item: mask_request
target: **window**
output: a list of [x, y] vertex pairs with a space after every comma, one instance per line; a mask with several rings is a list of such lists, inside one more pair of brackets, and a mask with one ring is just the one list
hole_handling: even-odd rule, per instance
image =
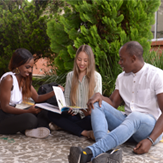
[[155, 24], [153, 25], [151, 30], [153, 34], [153, 38], [152, 41], [161, 40], [163, 40], [163, 0], [161, 0], [161, 4], [158, 10], [155, 14]]

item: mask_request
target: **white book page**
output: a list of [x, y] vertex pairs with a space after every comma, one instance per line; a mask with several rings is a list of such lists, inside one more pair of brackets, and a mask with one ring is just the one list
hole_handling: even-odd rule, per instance
[[49, 111], [55, 112], [61, 114], [61, 113], [60, 109], [56, 106], [52, 105], [48, 103], [38, 103], [36, 104], [35, 105], [35, 106]]
[[59, 107], [61, 111], [61, 108], [66, 106], [65, 98], [63, 92], [61, 88], [57, 86], [53, 86], [53, 89], [58, 103], [58, 107]]

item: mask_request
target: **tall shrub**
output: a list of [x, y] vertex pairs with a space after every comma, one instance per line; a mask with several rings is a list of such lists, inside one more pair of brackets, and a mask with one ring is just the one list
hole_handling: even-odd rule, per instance
[[149, 53], [145, 53], [143, 57], [145, 62], [146, 62], [155, 66], [156, 67], [157, 67], [163, 70], [163, 52], [161, 53], [159, 53], [159, 48], [157, 51], [152, 50], [152, 51], [147, 52]]
[[118, 64], [119, 56], [119, 50], [122, 45], [130, 40], [134, 40], [140, 42], [144, 49], [145, 53], [149, 51], [150, 47], [150, 40], [152, 39], [151, 26], [154, 22], [154, 14], [157, 10], [160, 4], [161, 4], [160, 0], [117, 0], [119, 1], [111, 0], [64, 0], [70, 5], [64, 8], [64, 14], [59, 16], [59, 21], [51, 20], [48, 24], [47, 33], [50, 38], [51, 42], [51, 48], [55, 55], [56, 56], [54, 61], [59, 73], [63, 73], [72, 70], [75, 53], [78, 47], [83, 44], [87, 44], [91, 46], [95, 55], [96, 67], [97, 71], [99, 71], [102, 76], [103, 80], [103, 91], [105, 95], [110, 95], [114, 88], [114, 84], [117, 76], [122, 70]]
[[[35, 54], [35, 60], [40, 59], [38, 58], [45, 57], [52, 58], [53, 53], [50, 48], [50, 40], [46, 33], [47, 26], [47, 22], [52, 16], [49, 14], [53, 13], [55, 13], [59, 7], [61, 3], [56, 0], [43, 0], [45, 1], [35, 0], [30, 3], [26, 0], [19, 0], [13, 1], [5, 0], [1, 0], [0, 3], [0, 77], [4, 72], [8, 71], [8, 63], [14, 50], [21, 47], [24, 48], [28, 49], [32, 54]], [[51, 6], [54, 6], [51, 11]]]

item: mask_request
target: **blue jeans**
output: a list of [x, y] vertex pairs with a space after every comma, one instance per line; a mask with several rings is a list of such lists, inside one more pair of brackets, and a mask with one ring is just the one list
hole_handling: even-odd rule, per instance
[[[92, 146], [88, 146], [91, 150], [93, 154], [93, 158], [100, 154], [105, 152], [118, 146], [122, 144], [131, 138], [137, 142], [139, 142], [149, 136], [154, 128], [156, 121], [156, 119], [151, 115], [146, 114], [138, 112], [133, 112], [128, 115], [128, 116], [119, 111], [104, 101], [102, 101], [102, 105], [100, 109], [98, 102], [94, 104], [94, 109], [92, 109], [91, 118], [92, 126], [94, 134], [96, 141]], [[159, 142], [161, 140], [162, 136], [161, 134], [157, 139], [156, 138], [155, 144]], [[112, 132], [108, 133], [108, 130]]]

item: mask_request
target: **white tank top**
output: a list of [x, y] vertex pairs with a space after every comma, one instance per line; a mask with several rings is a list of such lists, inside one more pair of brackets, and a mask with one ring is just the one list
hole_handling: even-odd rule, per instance
[[1, 81], [5, 76], [10, 75], [12, 76], [13, 80], [13, 90], [11, 91], [11, 95], [9, 105], [14, 106], [17, 104], [20, 104], [22, 101], [22, 91], [19, 87], [18, 81], [14, 73], [12, 72], [8, 72], [4, 74], [3, 75], [0, 80], [1, 83]]

